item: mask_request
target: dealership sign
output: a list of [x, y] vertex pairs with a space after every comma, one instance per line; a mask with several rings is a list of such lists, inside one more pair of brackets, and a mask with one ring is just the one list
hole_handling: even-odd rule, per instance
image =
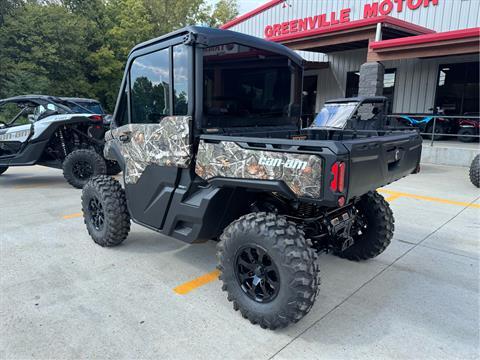
[[[338, 11], [331, 12], [283, 22], [271, 25], [267, 25], [264, 30], [265, 38], [271, 38], [283, 35], [305, 32], [311, 30], [347, 23], [351, 21], [351, 8], [345, 8]], [[422, 7], [437, 6], [440, 0], [384, 0], [365, 4], [363, 8], [363, 19], [381, 16], [391, 15], [393, 13], [401, 13], [407, 9], [412, 10], [416, 10]]]

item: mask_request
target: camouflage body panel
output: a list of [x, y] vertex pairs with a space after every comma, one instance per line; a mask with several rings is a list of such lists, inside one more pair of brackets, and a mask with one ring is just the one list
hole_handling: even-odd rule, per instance
[[118, 144], [121, 142], [114, 138], [112, 132], [115, 130], [110, 130], [105, 133], [104, 139], [105, 141], [103, 153], [105, 159], [114, 161], [118, 160], [113, 157], [112, 147], [113, 149], [114, 144]]
[[[104, 156], [109, 160], [111, 156], [111, 147], [116, 145], [120, 150], [125, 161], [125, 168], [124, 175], [126, 183], [133, 184], [137, 182], [148, 165], [170, 166], [172, 167], [189, 168], [192, 158], [191, 149], [189, 125], [191, 121], [191, 116], [168, 116], [163, 118], [159, 124], [129, 124], [112, 130], [105, 136], [106, 142], [104, 150]], [[118, 139], [122, 135], [128, 135], [131, 141], [123, 142]]]
[[201, 140], [197, 154], [195, 171], [201, 177], [206, 180], [216, 177], [238, 178], [245, 179], [282, 180], [298, 196], [314, 198], [319, 198], [321, 194], [322, 158], [312, 154], [300, 154], [269, 151], [245, 149], [234, 142], [207, 143]]

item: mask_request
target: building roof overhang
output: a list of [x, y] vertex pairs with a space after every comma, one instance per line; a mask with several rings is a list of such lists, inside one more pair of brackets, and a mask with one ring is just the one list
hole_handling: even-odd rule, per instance
[[346, 23], [325, 27], [318, 28], [311, 30], [272, 37], [269, 40], [285, 45], [293, 49], [328, 53], [334, 51], [339, 51], [360, 48], [368, 48], [368, 42], [374, 40], [377, 27], [377, 24], [381, 24], [383, 39], [388, 39], [405, 37], [415, 35], [432, 34], [434, 31], [418, 25], [414, 24], [389, 16], [380, 16], [371, 18], [352, 21]]
[[382, 61], [403, 59], [435, 57], [451, 55], [478, 53], [480, 52], [480, 28], [468, 28], [470, 29], [457, 30], [445, 32], [415, 36], [386, 40], [375, 42], [371, 42], [369, 46], [368, 61]]

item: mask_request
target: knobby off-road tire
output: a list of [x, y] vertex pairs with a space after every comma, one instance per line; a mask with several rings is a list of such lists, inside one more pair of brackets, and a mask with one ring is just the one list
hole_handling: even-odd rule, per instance
[[354, 240], [354, 244], [343, 251], [338, 251], [334, 254], [340, 257], [355, 261], [371, 259], [382, 253], [389, 245], [393, 236], [394, 228], [394, 220], [393, 213], [387, 201], [379, 194], [376, 191], [365, 194], [356, 205], [358, 211], [358, 215], [365, 225], [360, 228], [362, 234], [358, 234], [359, 229], [355, 227], [357, 233], [351, 235]]
[[103, 247], [109, 247], [121, 244], [126, 238], [130, 230], [130, 217], [127, 206], [125, 193], [119, 182], [108, 176], [102, 175], [91, 178], [84, 187], [82, 193], [82, 209], [85, 223], [87, 230], [94, 242]]
[[[435, 126], [435, 132], [433, 135], [433, 139], [439, 141], [437, 140], [442, 140], [446, 137], [444, 135], [440, 135], [438, 134], [443, 134], [447, 132], [447, 130], [446, 126], [442, 124], [436, 123]], [[433, 122], [427, 126], [425, 131], [428, 135], [423, 135], [427, 138], [425, 139], [430, 139], [432, 138], [433, 128]]]
[[[285, 327], [291, 323], [295, 323], [307, 314], [312, 306], [318, 293], [320, 281], [318, 265], [316, 261], [317, 255], [305, 238], [303, 231], [299, 230], [293, 223], [287, 221], [284, 217], [270, 213], [258, 212], [248, 214], [231, 223], [224, 231], [217, 246], [218, 268], [221, 272], [220, 279], [223, 283], [222, 290], [227, 292], [229, 301], [233, 302], [233, 308], [240, 311], [243, 317], [250, 320], [251, 324], [258, 324], [263, 328], [275, 329]], [[253, 286], [258, 267], [264, 267], [264, 281]], [[263, 293], [262, 283], [269, 295], [253, 297]], [[247, 272], [257, 266], [256, 270]], [[245, 281], [240, 280], [243, 275]], [[248, 293], [248, 289], [255, 294]]]
[[475, 132], [474, 128], [461, 128], [458, 132], [458, 140], [465, 143], [474, 142], [477, 138], [474, 136], [476, 135]]
[[8, 167], [0, 167], [0, 175], [2, 175], [6, 170], [7, 172]]
[[77, 188], [81, 189], [88, 181], [92, 177], [98, 175], [105, 175], [107, 171], [106, 163], [102, 156], [93, 150], [89, 149], [78, 149], [80, 150], [75, 150], [68, 154], [63, 163], [63, 174], [68, 183]]
[[469, 173], [469, 177], [472, 184], [477, 187], [480, 187], [480, 155], [476, 155], [472, 162], [470, 166]]
[[106, 160], [106, 174], [112, 176], [119, 174], [122, 171], [119, 165], [116, 161], [108, 160]]

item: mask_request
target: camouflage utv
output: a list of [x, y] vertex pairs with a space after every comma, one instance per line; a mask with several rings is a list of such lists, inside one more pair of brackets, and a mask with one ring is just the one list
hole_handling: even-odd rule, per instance
[[124, 176], [124, 186], [109, 176], [96, 176], [83, 188], [82, 205], [87, 230], [95, 242], [102, 246], [118, 246], [128, 235], [131, 221], [188, 243], [218, 239], [218, 266], [223, 287], [234, 307], [253, 323], [269, 329], [284, 327], [299, 320], [310, 311], [319, 289], [317, 252], [326, 251], [350, 260], [366, 260], [381, 254], [389, 244], [393, 235], [394, 219], [388, 203], [374, 190], [408, 175], [418, 169], [422, 140], [416, 131], [375, 129], [362, 131], [332, 126], [317, 126], [300, 130], [303, 61], [296, 53], [278, 44], [230, 31], [196, 27], [189, 27], [136, 46], [129, 56], [113, 119], [112, 130], [106, 134], [105, 156], [121, 165]]

